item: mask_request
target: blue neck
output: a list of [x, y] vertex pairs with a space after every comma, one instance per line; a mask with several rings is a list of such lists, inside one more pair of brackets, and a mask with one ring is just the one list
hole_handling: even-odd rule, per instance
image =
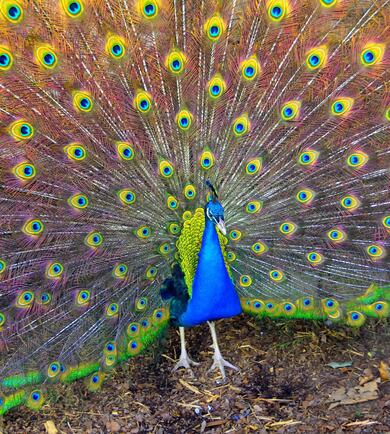
[[181, 324], [185, 326], [190, 326], [217, 319], [234, 316], [241, 313], [241, 306], [237, 293], [226, 268], [217, 232], [214, 224], [206, 216], [206, 226], [203, 235], [201, 248], [199, 254], [199, 260], [192, 287], [192, 297], [189, 302], [186, 310], [180, 319]]

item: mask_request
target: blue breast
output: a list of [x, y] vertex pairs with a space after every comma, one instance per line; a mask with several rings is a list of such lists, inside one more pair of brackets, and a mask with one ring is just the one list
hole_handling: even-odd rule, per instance
[[209, 321], [235, 316], [242, 312], [240, 301], [226, 268], [217, 233], [214, 224], [206, 218], [206, 225], [202, 240], [202, 245], [199, 254], [199, 260], [192, 287], [192, 297], [189, 301], [186, 310], [179, 318], [180, 325], [187, 327], [197, 325]]

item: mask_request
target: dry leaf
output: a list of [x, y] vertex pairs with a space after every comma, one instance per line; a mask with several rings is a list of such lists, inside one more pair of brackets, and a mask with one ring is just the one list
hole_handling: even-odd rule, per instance
[[381, 361], [378, 369], [379, 369], [380, 376], [383, 381], [389, 381], [390, 379], [390, 370], [389, 366], [386, 362], [382, 361]]
[[348, 390], [344, 387], [335, 390], [330, 396], [329, 400], [327, 401], [331, 403], [329, 410], [341, 405], [345, 405], [352, 404], [374, 400], [378, 398], [378, 384], [380, 381], [379, 377], [373, 381], [371, 381], [363, 385], [350, 388]]
[[44, 421], [44, 426], [47, 433], [50, 434], [58, 434], [58, 431], [53, 421], [49, 420], [45, 422]]
[[359, 378], [359, 385], [361, 386], [374, 379], [375, 378], [371, 368], [365, 368], [363, 372], [363, 376]]
[[326, 365], [332, 367], [333, 369], [349, 367], [352, 366], [352, 362], [350, 361], [346, 361], [348, 362], [332, 362]]

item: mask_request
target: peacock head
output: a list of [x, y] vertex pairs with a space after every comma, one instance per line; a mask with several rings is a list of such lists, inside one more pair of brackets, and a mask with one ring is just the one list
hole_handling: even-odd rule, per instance
[[224, 219], [224, 208], [218, 200], [218, 196], [215, 190], [210, 181], [207, 181], [206, 184], [210, 189], [211, 193], [211, 200], [209, 200], [205, 207], [205, 212], [207, 220], [208, 219], [215, 224], [223, 235], [227, 234]]

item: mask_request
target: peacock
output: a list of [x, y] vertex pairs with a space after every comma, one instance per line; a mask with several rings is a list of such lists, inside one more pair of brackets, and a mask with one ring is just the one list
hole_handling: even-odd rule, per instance
[[221, 356], [214, 321], [247, 313], [257, 319], [298, 319], [359, 327], [370, 318], [390, 317], [390, 268], [387, 256], [390, 246], [390, 68], [390, 0], [0, 0], [0, 415], [20, 405], [39, 410], [46, 401], [52, 385], [83, 379], [91, 392], [99, 389], [115, 367], [157, 345], [169, 326], [180, 327], [181, 356], [174, 369], [197, 366], [186, 351], [185, 328], [208, 322], [215, 351], [211, 367], [226, 376], [225, 368], [238, 369]]

